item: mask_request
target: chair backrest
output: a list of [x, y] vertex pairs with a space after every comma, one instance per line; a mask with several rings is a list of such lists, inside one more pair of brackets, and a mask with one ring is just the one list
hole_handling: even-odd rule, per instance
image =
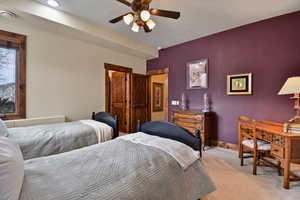
[[244, 116], [240, 116], [238, 119], [238, 122], [239, 136], [241, 140], [248, 139], [255, 139], [256, 137], [256, 122], [255, 120]]

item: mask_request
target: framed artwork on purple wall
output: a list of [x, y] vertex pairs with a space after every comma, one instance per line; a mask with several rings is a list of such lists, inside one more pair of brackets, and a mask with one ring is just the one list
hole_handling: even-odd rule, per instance
[[227, 78], [227, 95], [251, 95], [252, 93], [252, 73], [248, 73], [246, 74], [228, 75]]
[[164, 84], [160, 83], [153, 82], [152, 89], [153, 89], [152, 93], [153, 103], [153, 112], [161, 112], [163, 111], [164, 99]]
[[202, 59], [200, 60], [199, 60], [187, 63], [186, 76], [187, 74], [187, 89], [203, 89], [208, 88], [208, 59]]

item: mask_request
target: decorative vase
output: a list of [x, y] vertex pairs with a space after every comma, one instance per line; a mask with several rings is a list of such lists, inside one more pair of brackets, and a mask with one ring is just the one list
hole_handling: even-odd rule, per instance
[[182, 93], [181, 98], [181, 110], [186, 110], [187, 108], [186, 101], [186, 97], [185, 93]]
[[209, 98], [207, 93], [206, 92], [203, 96], [204, 100], [204, 105], [202, 111], [205, 112], [209, 112], [210, 111]]

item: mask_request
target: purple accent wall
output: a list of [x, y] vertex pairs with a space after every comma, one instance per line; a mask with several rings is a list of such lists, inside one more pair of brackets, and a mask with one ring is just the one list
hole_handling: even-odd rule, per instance
[[[252, 117], [258, 120], [270, 120], [280, 122], [285, 122], [293, 116], [293, 102], [289, 100], [289, 96], [277, 96], [278, 92], [288, 77], [295, 76], [300, 76], [300, 11], [251, 24], [195, 40], [161, 50], [159, 54], [159, 58], [147, 61], [147, 70], [169, 67], [169, 110], [176, 108], [170, 105], [172, 100], [180, 100], [181, 93], [185, 92], [189, 101], [189, 107], [192, 109], [199, 109], [203, 101], [203, 95], [206, 91], [212, 99], [212, 109], [217, 115], [217, 120], [218, 128], [216, 134], [215, 139], [231, 143], [237, 143], [237, 118], [241, 115]], [[186, 90], [186, 63], [192, 61], [197, 60], [203, 58], [209, 58], [209, 88], [201, 90]], [[253, 73], [253, 95], [249, 96], [227, 96], [226, 91], [226, 75], [231, 74], [247, 73], [249, 72]]]

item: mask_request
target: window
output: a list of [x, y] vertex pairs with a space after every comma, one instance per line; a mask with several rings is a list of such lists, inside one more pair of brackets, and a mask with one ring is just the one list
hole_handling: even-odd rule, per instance
[[18, 119], [26, 117], [26, 36], [8, 32], [0, 31], [0, 117], [3, 119]]

